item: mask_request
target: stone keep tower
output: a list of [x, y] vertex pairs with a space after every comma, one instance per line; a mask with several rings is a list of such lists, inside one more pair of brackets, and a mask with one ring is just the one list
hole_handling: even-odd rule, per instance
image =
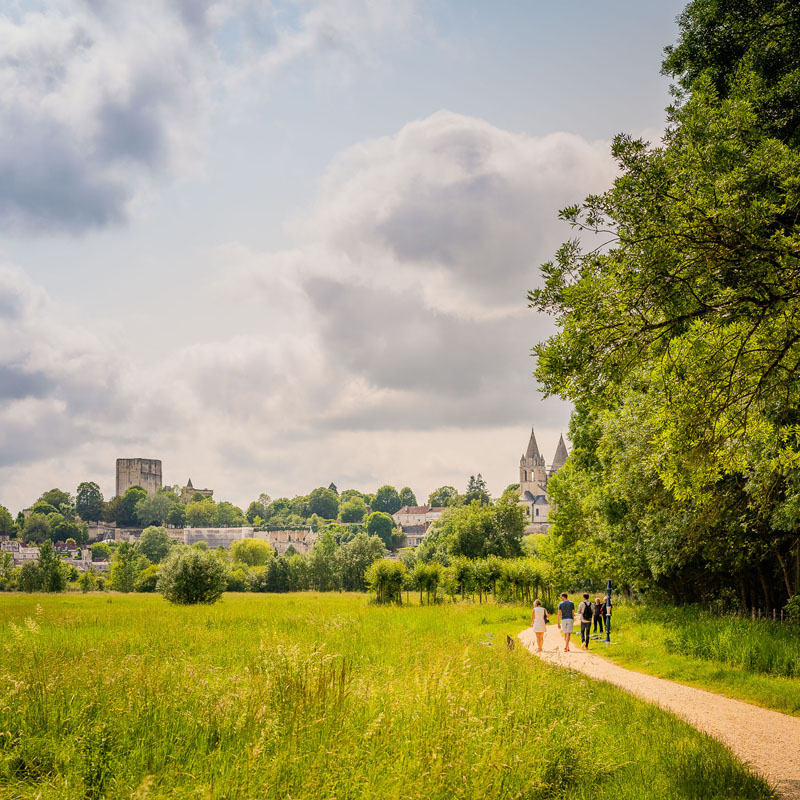
[[153, 494], [162, 487], [162, 464], [161, 460], [135, 458], [131, 459], [116, 459], [116, 496], [122, 496], [129, 487], [139, 485], [149, 493]]

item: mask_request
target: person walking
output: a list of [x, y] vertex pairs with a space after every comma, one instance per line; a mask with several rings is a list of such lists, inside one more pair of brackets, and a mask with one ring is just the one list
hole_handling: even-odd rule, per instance
[[570, 652], [570, 638], [573, 631], [574, 619], [574, 603], [568, 599], [568, 594], [565, 592], [560, 595], [562, 599], [558, 606], [558, 626], [564, 636], [565, 645], [564, 652]]
[[603, 634], [604, 630], [605, 602], [600, 596], [597, 596], [595, 602], [593, 612], [593, 633], [597, 633], [599, 627], [599, 632]]
[[578, 616], [580, 623], [581, 648], [585, 650], [589, 650], [589, 645], [593, 615], [593, 605], [590, 600], [588, 593], [584, 593], [582, 602], [578, 605]]
[[543, 641], [546, 630], [548, 619], [547, 611], [542, 605], [541, 601], [537, 598], [534, 602], [531, 625], [536, 636], [537, 646], [537, 652], [542, 652], [543, 648]]

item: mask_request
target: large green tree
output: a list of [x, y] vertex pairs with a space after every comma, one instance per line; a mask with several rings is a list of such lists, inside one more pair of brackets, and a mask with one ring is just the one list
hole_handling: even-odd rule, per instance
[[566, 541], [581, 531], [610, 554], [630, 581], [658, 583], [683, 599], [735, 590], [744, 604], [775, 605], [799, 588], [800, 542], [791, 498], [800, 495], [797, 473], [800, 384], [800, 156], [798, 149], [798, 6], [784, 2], [696, 0], [682, 14], [680, 41], [668, 51], [663, 69], [677, 79], [680, 87], [663, 141], [656, 146], [622, 135], [612, 145], [621, 171], [610, 190], [561, 212], [577, 233], [543, 269], [544, 285], [530, 294], [533, 306], [554, 315], [560, 332], [535, 348], [540, 385], [574, 402], [572, 466], [547, 487], [556, 502], [555, 533]]
[[96, 521], [101, 519], [104, 507], [104, 499], [101, 491], [97, 483], [92, 482], [81, 482], [77, 488], [75, 507], [76, 513], [85, 521]]
[[372, 510], [386, 513], [392, 515], [401, 508], [403, 504], [395, 487], [388, 485], [384, 485], [378, 489], [371, 504]]

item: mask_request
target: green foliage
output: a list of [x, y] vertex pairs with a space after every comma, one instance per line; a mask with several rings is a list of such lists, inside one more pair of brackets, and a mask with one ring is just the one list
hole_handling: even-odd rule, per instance
[[318, 591], [329, 591], [337, 587], [338, 579], [336, 568], [335, 555], [337, 546], [334, 538], [330, 532], [326, 530], [316, 541], [307, 559], [308, 580], [311, 587]]
[[221, 596], [227, 585], [226, 567], [212, 553], [183, 548], [175, 553], [161, 566], [157, 586], [159, 592], [172, 603], [183, 605], [215, 603]]
[[53, 514], [59, 513], [58, 508], [47, 502], [41, 499], [35, 502], [31, 508], [31, 512], [49, 516]]
[[369, 535], [379, 537], [383, 543], [386, 549], [392, 549], [395, 544], [395, 522], [389, 514], [378, 511], [375, 511], [366, 518], [366, 530]]
[[156, 591], [159, 574], [159, 565], [152, 564], [141, 571], [136, 578], [134, 584], [134, 591], [142, 593], [152, 593]]
[[68, 568], [61, 560], [55, 551], [50, 540], [44, 540], [39, 546], [39, 560], [34, 564], [30, 562], [23, 564], [23, 568], [34, 566], [35, 570], [29, 568], [24, 575], [20, 574], [20, 590], [26, 591], [62, 592], [66, 589]]
[[69, 493], [56, 488], [54, 488], [43, 493], [37, 502], [42, 502], [51, 505], [56, 511], [62, 511], [62, 506], [72, 507], [73, 503], [73, 499]]
[[239, 540], [234, 542], [231, 548], [231, 555], [234, 562], [240, 563], [249, 566], [264, 566], [271, 562], [274, 558], [274, 549], [269, 543], [263, 540], [251, 538]]
[[384, 545], [379, 536], [373, 536], [360, 532], [353, 539], [338, 548], [335, 553], [336, 570], [338, 575], [339, 583], [345, 591], [366, 591], [365, 573], [374, 561], [384, 556]]
[[110, 560], [111, 554], [111, 547], [105, 542], [98, 542], [91, 545], [92, 559], [94, 561], [105, 561]]
[[17, 578], [17, 586], [20, 591], [28, 593], [42, 591], [42, 579], [40, 570], [38, 564], [32, 561], [27, 561], [21, 565]]
[[0, 532], [9, 536], [13, 536], [16, 534], [17, 528], [13, 518], [7, 508], [1, 505], [0, 506]]
[[463, 504], [463, 498], [459, 496], [457, 490], [451, 486], [442, 486], [431, 493], [428, 498], [428, 505], [435, 507], [445, 507], [459, 505]]
[[217, 503], [211, 498], [206, 498], [200, 495], [200, 499], [193, 499], [187, 505], [185, 510], [186, 514], [186, 524], [190, 527], [211, 527], [216, 525], [217, 521]]
[[170, 508], [165, 519], [166, 524], [175, 527], [181, 528], [185, 526], [186, 522], [186, 511], [184, 506], [182, 503], [178, 503]]
[[312, 491], [308, 497], [308, 514], [315, 514], [324, 519], [336, 519], [339, 512], [339, 498], [336, 492], [329, 488], [317, 488]]
[[391, 515], [398, 511], [403, 505], [395, 487], [388, 485], [384, 485], [378, 489], [372, 501], [371, 506], [373, 512], [382, 512]]
[[117, 549], [114, 558], [111, 569], [110, 585], [113, 590], [125, 593], [133, 591], [135, 587], [135, 582], [139, 573], [138, 557], [134, 545], [128, 542], [122, 542]]
[[406, 506], [417, 506], [417, 500], [413, 491], [408, 487], [403, 487], [399, 493], [399, 502], [401, 503], [401, 507]]
[[138, 501], [135, 507], [135, 515], [139, 524], [146, 527], [164, 525], [167, 521], [171, 511], [180, 509], [180, 514], [185, 514], [180, 498], [174, 492], [167, 488], [163, 488]]
[[414, 567], [412, 575], [412, 587], [418, 590], [420, 594], [420, 602], [422, 602], [422, 596], [423, 590], [426, 594], [426, 600], [429, 605], [431, 602], [432, 595], [435, 603], [438, 587], [443, 577], [443, 568], [439, 563], [435, 562], [426, 563], [419, 560]]
[[114, 522], [121, 527], [135, 527], [139, 525], [139, 520], [136, 513], [137, 504], [148, 497], [146, 490], [139, 486], [132, 486], [120, 497], [116, 497], [107, 503], [103, 512], [103, 520]]
[[169, 535], [166, 529], [160, 526], [151, 526], [144, 529], [137, 543], [136, 547], [137, 551], [147, 558], [153, 564], [158, 564], [165, 559], [176, 542]]
[[480, 558], [492, 555], [508, 558], [516, 557], [522, 554], [521, 541], [525, 526], [524, 510], [514, 500], [502, 501], [494, 506], [482, 505], [476, 500], [467, 506], [453, 507], [447, 510], [439, 521], [434, 524], [419, 548], [419, 558], [424, 561], [439, 560], [448, 562], [451, 556], [464, 556], [468, 558]]
[[101, 519], [104, 507], [104, 499], [101, 491], [97, 483], [92, 481], [79, 483], [76, 494], [75, 509], [77, 514], [85, 521], [97, 521]]
[[351, 523], [355, 523], [362, 522], [366, 511], [366, 505], [363, 499], [356, 496], [342, 502], [339, 508], [339, 518], [342, 522]]
[[476, 476], [470, 476], [465, 495], [465, 503], [470, 504], [473, 502], [477, 502], [483, 505], [487, 505], [491, 502], [491, 498], [487, 490], [485, 481], [480, 473]]
[[401, 562], [383, 558], [375, 561], [371, 564], [366, 573], [365, 580], [370, 591], [374, 591], [376, 596], [376, 602], [380, 604], [387, 604], [394, 603], [400, 605], [402, 601], [402, 593], [406, 572], [406, 566]]
[[227, 583], [225, 592], [245, 592], [248, 588], [248, 572], [245, 567], [239, 566], [235, 566], [227, 572]]
[[51, 534], [50, 525], [48, 518], [45, 514], [34, 512], [25, 519], [24, 528], [22, 532], [22, 537], [26, 542], [33, 543], [39, 543], [50, 539]]
[[95, 574], [92, 569], [88, 569], [81, 574], [78, 580], [79, 587], [84, 594], [94, 590], [97, 588], [97, 582]]
[[244, 514], [240, 508], [226, 501], [221, 501], [217, 506], [217, 512], [216, 525], [220, 527], [243, 527], [247, 522]]
[[679, 78], [682, 87], [660, 147], [620, 135], [612, 147], [621, 172], [609, 190], [561, 212], [577, 233], [542, 270], [545, 284], [529, 295], [533, 306], [557, 317], [560, 332], [535, 348], [538, 380], [544, 389], [574, 402], [572, 466], [561, 471], [547, 488], [555, 503], [554, 528], [565, 549], [578, 542], [614, 568], [618, 581], [641, 587], [656, 585], [685, 602], [733, 590], [742, 606], [778, 606], [798, 591], [800, 552], [800, 372], [800, 224], [800, 137], [797, 132], [800, 60], [794, 37], [800, 23], [794, 4], [767, 2], [726, 4], [716, 0], [694, 0], [681, 17], [681, 41], [667, 53], [664, 70]]

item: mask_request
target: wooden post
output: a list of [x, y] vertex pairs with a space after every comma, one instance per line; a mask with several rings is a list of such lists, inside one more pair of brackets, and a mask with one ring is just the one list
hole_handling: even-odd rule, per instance
[[752, 610], [752, 620], [755, 621], [756, 617], [756, 611], [754, 607]]

